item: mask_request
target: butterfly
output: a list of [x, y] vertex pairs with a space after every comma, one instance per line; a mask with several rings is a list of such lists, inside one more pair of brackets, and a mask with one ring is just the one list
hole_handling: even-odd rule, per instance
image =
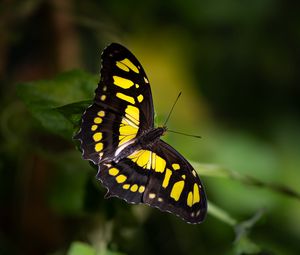
[[204, 220], [207, 210], [207, 203], [204, 188], [196, 172], [188, 161], [172, 147], [159, 138], [167, 131], [166, 127], [154, 127], [154, 110], [152, 96], [149, 81], [141, 65], [137, 59], [130, 51], [120, 44], [113, 43], [104, 49], [101, 58], [102, 64], [100, 81], [95, 91], [95, 96], [93, 104], [87, 108], [83, 115], [80, 129], [74, 138], [80, 140], [83, 158], [91, 161], [99, 167], [96, 177], [107, 189], [106, 197], [118, 197], [129, 203], [136, 204], [143, 203], [174, 214], [180, 217], [189, 223], [200, 223]]

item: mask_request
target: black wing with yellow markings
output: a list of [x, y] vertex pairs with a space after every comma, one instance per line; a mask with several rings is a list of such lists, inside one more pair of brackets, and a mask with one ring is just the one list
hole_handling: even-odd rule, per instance
[[[163, 141], [161, 139], [151, 150], [157, 155], [154, 164], [152, 161], [152, 167], [151, 171], [154, 173], [149, 176], [147, 187], [143, 197], [143, 202], [160, 209], [163, 211], [167, 211], [175, 214], [190, 223], [201, 223], [206, 216], [207, 204], [204, 188], [196, 172], [186, 159], [172, 147]], [[157, 160], [158, 157], [162, 159], [158, 164]], [[153, 155], [151, 159], [153, 162]]]
[[154, 115], [151, 91], [148, 79], [141, 65], [132, 53], [120, 44], [112, 43], [103, 51], [101, 59], [102, 60], [101, 79], [95, 92], [94, 104], [89, 107], [83, 114], [81, 128], [79, 132], [74, 138], [80, 140], [84, 159], [91, 160], [94, 164], [98, 164], [104, 159], [113, 157], [118, 149], [134, 139], [143, 131], [153, 127], [154, 123], [153, 119]]
[[206, 216], [207, 204], [204, 188], [197, 174], [188, 161], [169, 145], [159, 138], [167, 131], [165, 127], [154, 128], [154, 112], [151, 91], [148, 79], [141, 65], [132, 53], [119, 44], [113, 43], [102, 52], [102, 60], [101, 79], [97, 88], [94, 103], [83, 113], [81, 128], [75, 138], [80, 140], [84, 158], [98, 165], [97, 177], [108, 190], [107, 196], [115, 196], [121, 198], [130, 203], [144, 203], [175, 214], [190, 223], [201, 223]]
[[115, 196], [121, 198], [130, 203], [145, 203], [151, 206], [156, 207], [163, 211], [167, 211], [175, 214], [190, 223], [199, 223], [203, 221], [206, 215], [207, 202], [203, 186], [196, 172], [190, 164], [175, 149], [160, 139], [151, 149], [144, 149], [138, 150], [133, 153], [119, 162], [108, 165], [104, 165], [98, 173], [97, 177], [108, 190], [108, 196]]
[[138, 106], [140, 113], [140, 126], [141, 130], [144, 130], [154, 126], [154, 117], [152, 96], [149, 81], [141, 65], [134, 55], [131, 52], [121, 45], [116, 43], [112, 43], [102, 52], [102, 59], [101, 80], [96, 90], [95, 103], [101, 105], [105, 108], [110, 109], [122, 115], [127, 105], [133, 105]]

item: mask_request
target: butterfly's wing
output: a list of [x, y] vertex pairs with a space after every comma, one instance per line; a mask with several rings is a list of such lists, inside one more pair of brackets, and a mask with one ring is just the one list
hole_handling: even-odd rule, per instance
[[207, 207], [206, 197], [204, 188], [196, 172], [186, 159], [168, 144], [161, 140], [149, 149], [142, 149], [135, 152], [126, 158], [120, 160], [120, 162], [109, 165], [103, 165], [97, 176], [108, 190], [108, 195], [118, 197], [123, 199], [130, 203], [145, 203], [151, 206], [156, 207], [163, 211], [167, 211], [175, 214], [190, 223], [201, 223], [204, 219], [206, 215]]
[[[157, 207], [163, 211], [171, 212], [182, 218], [190, 223], [201, 223], [205, 218], [207, 210], [207, 203], [205, 191], [200, 179], [190, 163], [178, 152], [172, 147], [160, 139], [157, 146], [152, 148], [153, 152], [156, 153], [156, 159], [154, 171], [149, 177], [146, 190], [143, 197], [143, 202], [155, 207]], [[165, 171], [161, 173], [164, 164], [166, 164]], [[157, 162], [160, 157], [161, 161]]]
[[81, 128], [74, 138], [80, 140], [84, 159], [90, 160], [95, 164], [99, 164], [100, 161], [106, 158], [113, 158], [117, 150], [126, 144], [130, 143], [142, 131], [153, 127], [154, 117], [152, 97], [149, 83], [145, 73], [141, 65], [132, 53], [120, 44], [112, 43], [102, 52], [102, 61], [101, 78], [95, 93], [94, 103], [84, 112], [82, 119]]
[[203, 187], [198, 176], [189, 163], [176, 151], [170, 146], [162, 141], [158, 141], [150, 148], [138, 150], [127, 157], [115, 162], [115, 155], [122, 151], [125, 146], [133, 142], [136, 137], [143, 131], [153, 127], [153, 120], [154, 116], [152, 98], [149, 82], [142, 67], [134, 55], [121, 45], [113, 43], [103, 51], [102, 60], [101, 79], [97, 88], [94, 103], [83, 113], [81, 128], [75, 138], [80, 140], [84, 158], [90, 160], [99, 165], [99, 170], [97, 176], [108, 189], [108, 195], [119, 197], [131, 203], [144, 203], [175, 214], [192, 223], [201, 223], [206, 215], [206, 198]]

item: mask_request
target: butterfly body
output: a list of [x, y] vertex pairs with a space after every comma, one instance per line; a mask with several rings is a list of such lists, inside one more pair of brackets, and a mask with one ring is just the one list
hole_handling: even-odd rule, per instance
[[204, 188], [196, 172], [186, 159], [173, 148], [159, 138], [167, 131], [166, 127], [154, 127], [154, 112], [150, 85], [147, 77], [141, 65], [132, 53], [120, 44], [113, 43], [102, 52], [102, 61], [101, 78], [95, 93], [94, 103], [83, 113], [81, 128], [74, 138], [81, 140], [81, 148], [83, 152], [83, 158], [91, 161], [98, 166], [97, 177], [108, 190], [108, 196], [118, 197], [130, 203], [143, 203], [177, 215], [190, 223], [199, 223], [203, 221], [206, 215], [207, 206]]
[[121, 159], [125, 158], [138, 151], [142, 149], [148, 149], [150, 150], [159, 140], [162, 135], [166, 132], [167, 128], [165, 127], [160, 127], [156, 128], [152, 128], [148, 130], [143, 131], [138, 138], [125, 144], [125, 146], [116, 151], [115, 155], [112, 157], [101, 160], [100, 163], [112, 163], [110, 162], [118, 163]]

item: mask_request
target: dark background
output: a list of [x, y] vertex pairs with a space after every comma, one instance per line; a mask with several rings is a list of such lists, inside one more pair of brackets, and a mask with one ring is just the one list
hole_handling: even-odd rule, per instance
[[[300, 250], [300, 201], [299, 196], [300, 162], [300, 11], [298, 2], [278, 0], [255, 0], [251, 1], [227, 0], [199, 1], [195, 0], [137, 1], [77, 1], [5, 0], [0, 2], [0, 155], [0, 254], [96, 254], [184, 254], [298, 254]], [[151, 84], [158, 124], [162, 124], [178, 92], [183, 93], [168, 124], [170, 129], [201, 135], [202, 140], [171, 134], [164, 139], [194, 163], [205, 185], [209, 200], [220, 209], [213, 207], [204, 223], [196, 226], [187, 224], [177, 217], [148, 207], [129, 205], [118, 199], [104, 200], [105, 191], [94, 178], [96, 170], [83, 160], [70, 136], [65, 136], [55, 133], [56, 125], [53, 121], [52, 131], [35, 116], [18, 89], [19, 84], [32, 85], [31, 94], [44, 81], [53, 81], [53, 88], [58, 85], [57, 74], [74, 69], [81, 69], [96, 76], [95, 82], [90, 82], [91, 88], [82, 100], [91, 100], [99, 78], [101, 50], [112, 41], [122, 43], [134, 53], [143, 65]], [[236, 239], [235, 224], [251, 218], [263, 209], [262, 216], [241, 239]], [[71, 98], [68, 103], [76, 102], [72, 85], [69, 81], [68, 88], [56, 98]], [[44, 96], [52, 96], [51, 91]]]

